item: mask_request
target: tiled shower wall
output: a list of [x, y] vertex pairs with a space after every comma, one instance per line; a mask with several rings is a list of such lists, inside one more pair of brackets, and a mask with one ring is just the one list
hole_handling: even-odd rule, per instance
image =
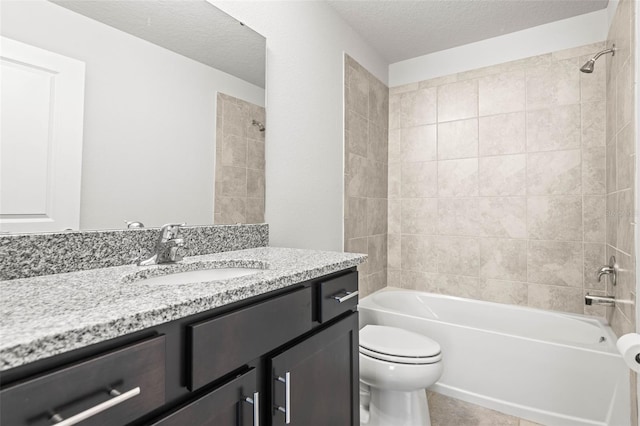
[[584, 292], [605, 289], [593, 274], [605, 261], [605, 66], [600, 62], [593, 74], [583, 74], [578, 70], [587, 57], [603, 48], [604, 42], [393, 88], [390, 92], [388, 263], [388, 285], [506, 303], [571, 312], [606, 315], [602, 307], [584, 307]]
[[264, 223], [265, 195], [265, 136], [253, 122], [253, 120], [265, 124], [265, 108], [225, 94], [218, 93], [217, 100], [215, 182], [214, 224]]
[[360, 279], [359, 285], [361, 297], [386, 286], [387, 244], [387, 174], [389, 98], [388, 88], [348, 55], [345, 55], [345, 200], [344, 231], [345, 251], [367, 253], [369, 257], [367, 262], [359, 267]]
[[[635, 139], [634, 118], [635, 114], [634, 95], [635, 58], [634, 31], [635, 1], [622, 0], [618, 5], [607, 41], [607, 48], [615, 43], [616, 49], [615, 56], [607, 55], [606, 65], [600, 60], [596, 65], [607, 69], [606, 90], [607, 105], [606, 148], [607, 165], [606, 184], [607, 199], [606, 204], [606, 227], [607, 259], [614, 254], [619, 266], [618, 283], [614, 288], [609, 282], [607, 294], [615, 295], [618, 300], [635, 301], [636, 294], [635, 271], [634, 222], [636, 221], [634, 213], [635, 199]], [[614, 330], [619, 335], [635, 331], [635, 304], [618, 304], [615, 309], [610, 309], [608, 316]]]

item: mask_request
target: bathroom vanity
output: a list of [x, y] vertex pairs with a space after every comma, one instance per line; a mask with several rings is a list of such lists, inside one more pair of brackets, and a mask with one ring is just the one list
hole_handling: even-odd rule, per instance
[[[210, 283], [159, 285], [155, 288], [143, 280], [128, 282], [127, 277], [140, 277], [139, 267], [125, 266], [0, 282], [3, 292], [3, 308], [9, 311], [2, 323], [3, 341], [0, 347], [2, 363], [0, 401], [2, 408], [0, 422], [4, 425], [66, 425], [85, 417], [79, 424], [94, 425], [150, 424], [155, 425], [358, 425], [358, 363], [357, 264], [365, 260], [363, 255], [266, 248], [193, 257], [180, 267], [194, 269], [198, 264], [264, 267], [253, 275]], [[53, 286], [42, 300], [31, 303], [32, 313], [16, 313], [25, 306], [10, 307], [12, 300], [17, 303], [18, 291], [32, 298], [47, 285]], [[59, 309], [81, 302], [91, 305], [56, 313], [47, 306], [46, 297], [59, 297], [67, 291], [65, 300], [51, 302]], [[108, 314], [110, 310], [134, 307], [134, 311]], [[39, 321], [22, 321], [25, 315], [39, 315]], [[163, 267], [146, 269], [155, 276]]]

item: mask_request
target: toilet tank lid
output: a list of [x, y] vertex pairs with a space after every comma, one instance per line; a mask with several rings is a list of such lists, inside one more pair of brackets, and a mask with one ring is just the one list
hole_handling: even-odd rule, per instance
[[440, 354], [441, 350], [440, 345], [431, 339], [421, 334], [394, 327], [375, 325], [367, 325], [359, 331], [359, 345], [367, 349], [384, 354], [409, 357], [431, 357]]

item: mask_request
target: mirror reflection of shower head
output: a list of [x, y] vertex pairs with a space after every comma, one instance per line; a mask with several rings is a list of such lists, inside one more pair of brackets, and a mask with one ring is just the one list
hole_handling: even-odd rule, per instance
[[597, 53], [584, 64], [580, 69], [581, 72], [588, 73], [592, 73], [594, 70], [595, 63], [598, 58], [603, 55], [610, 53], [614, 56], [616, 49], [614, 43], [611, 48], [603, 50]]

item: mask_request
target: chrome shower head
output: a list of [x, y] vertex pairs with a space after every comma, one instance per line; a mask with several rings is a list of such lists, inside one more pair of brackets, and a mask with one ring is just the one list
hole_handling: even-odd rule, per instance
[[264, 132], [266, 129], [263, 123], [254, 119], [253, 121], [252, 119], [252, 125], [258, 127], [258, 129], [260, 132]]
[[616, 52], [615, 43], [611, 48], [600, 51], [587, 61], [580, 69], [581, 72], [588, 73], [593, 73], [595, 64], [595, 61], [601, 56], [605, 54], [610, 53], [614, 56], [615, 56], [615, 50]]
[[580, 71], [584, 73], [591, 73], [594, 71], [595, 59], [591, 58], [580, 68]]

